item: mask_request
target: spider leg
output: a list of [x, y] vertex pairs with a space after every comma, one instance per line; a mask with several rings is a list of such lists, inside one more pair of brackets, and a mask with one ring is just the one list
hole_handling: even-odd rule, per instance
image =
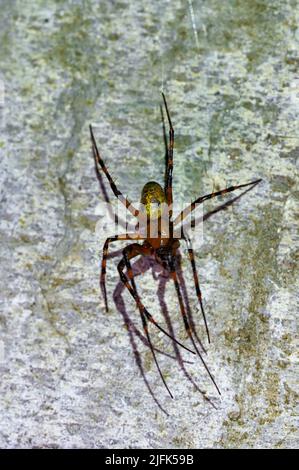
[[[113, 296], [116, 306], [118, 310], [121, 314], [123, 318], [125, 326], [127, 330], [132, 349], [135, 359], [136, 364], [139, 370], [145, 384], [151, 396], [161, 411], [168, 415], [167, 411], [163, 408], [152, 389], [147, 377], [139, 350], [136, 341], [136, 337], [141, 339], [144, 344], [149, 347], [146, 337], [142, 335], [132, 321], [127, 312], [124, 302], [124, 300], [121, 295], [125, 287], [120, 280], [115, 289]], [[173, 358], [176, 359], [176, 357]]]
[[[133, 291], [134, 291], [136, 298], [139, 298], [137, 291], [136, 284], [133, 276], [133, 272], [130, 260], [131, 259], [141, 254], [142, 254], [142, 247], [138, 244], [133, 244], [123, 249], [123, 258], [125, 265], [127, 269], [127, 275], [131, 282]], [[143, 329], [145, 334], [153, 357], [158, 371], [163, 383], [169, 394], [171, 398], [174, 398], [167, 384], [159, 365], [151, 339], [149, 333], [147, 324], [148, 320], [144, 313], [144, 311], [141, 307], [141, 305], [138, 305], [141, 318], [142, 322]], [[123, 276], [125, 274], [122, 272]]]
[[96, 161], [100, 165], [108, 180], [111, 188], [114, 194], [125, 206], [131, 213], [132, 215], [137, 217], [139, 213], [139, 209], [138, 211], [127, 198], [119, 191], [110, 174], [104, 162], [101, 157], [97, 147], [96, 141], [94, 136], [92, 127], [90, 124], [89, 129], [90, 127], [90, 132], [92, 144], [93, 153]]
[[191, 241], [188, 235], [184, 234], [183, 233], [182, 239], [186, 242], [190, 261], [191, 263], [193, 274], [194, 282], [198, 299], [200, 305], [201, 311], [203, 318], [208, 339], [209, 344], [210, 342], [210, 338], [208, 326], [203, 306], [202, 300], [202, 296], [199, 284], [198, 276], [195, 262], [194, 253]]
[[203, 345], [202, 342], [198, 336], [193, 319], [192, 313], [190, 307], [189, 301], [188, 299], [188, 295], [185, 282], [181, 265], [181, 255], [178, 250], [178, 265], [176, 265], [177, 276], [184, 302], [185, 302], [186, 310], [191, 329], [194, 336], [202, 351], [202, 352], [206, 354], [206, 350]]
[[97, 178], [102, 192], [105, 200], [108, 206], [109, 213], [112, 219], [114, 214], [114, 220], [117, 227], [120, 223], [120, 225], [126, 229], [127, 229], [127, 222], [119, 218], [118, 214], [117, 213], [113, 214], [112, 205], [111, 207], [110, 199], [105, 187], [101, 173], [98, 166], [97, 156], [94, 147], [92, 147], [92, 150], [94, 159], [94, 163], [96, 175]]
[[173, 224], [172, 220], [173, 208], [172, 179], [173, 167], [173, 159], [174, 137], [174, 131], [171, 120], [166, 100], [164, 93], [162, 91], [162, 95], [169, 125], [169, 143], [168, 147], [166, 168], [165, 183], [165, 188], [166, 198], [169, 210], [169, 225], [170, 237], [172, 237], [173, 231]]
[[[214, 409], [218, 409], [217, 408], [211, 399], [207, 396], [203, 390], [201, 390], [187, 370], [186, 368], [179, 349], [175, 343], [173, 345], [177, 360], [179, 364], [181, 370], [185, 376], [192, 384], [196, 390], [198, 392], [202, 395], [203, 399], [207, 401]], [[169, 330], [172, 335], [174, 335], [174, 332], [169, 313], [167, 307], [165, 299], [165, 289], [168, 278], [160, 278], [159, 286], [157, 291], [160, 291], [160, 295], [158, 295], [161, 307]], [[178, 273], [179, 275], [179, 270]], [[190, 324], [191, 326], [191, 321]], [[180, 283], [180, 279], [179, 280]]]
[[105, 242], [103, 248], [103, 254], [101, 266], [100, 285], [101, 289], [104, 299], [106, 311], [107, 312], [109, 311], [106, 287], [105, 279], [106, 275], [106, 267], [108, 255], [109, 245], [112, 242], [120, 240], [137, 239], [137, 238], [136, 234], [132, 233], [131, 234], [127, 233], [126, 234], [111, 236], [113, 237], [108, 237]]
[[182, 318], [183, 316], [184, 325], [187, 333], [198, 355], [214, 385], [217, 390], [220, 396], [222, 394], [221, 393], [217, 384], [209, 369], [195, 343], [190, 326], [188, 320], [184, 304], [179, 285], [176, 272], [175, 267], [173, 260], [170, 263], [170, 267], [171, 269], [170, 274], [174, 282], [179, 302]]
[[200, 197], [195, 200], [177, 216], [173, 223], [175, 225], [183, 221], [186, 217], [188, 215], [196, 208], [196, 204], [200, 204], [204, 202], [204, 201], [236, 190], [245, 187], [252, 185], [253, 186], [257, 185], [258, 183], [262, 181], [262, 179], [257, 179], [259, 180], [252, 181], [252, 182], [226, 188]]
[[[134, 334], [145, 346], [149, 348], [149, 344], [146, 337], [142, 333], [137, 327], [131, 319], [126, 312], [124, 304], [121, 295], [122, 291], [126, 288], [125, 287], [120, 279], [120, 284], [116, 285], [113, 295], [113, 299], [116, 306], [118, 310], [123, 316], [126, 327], [130, 334]], [[154, 346], [155, 352], [169, 358], [173, 360], [177, 360], [176, 356], [169, 353]], [[146, 271], [139, 271], [139, 266], [141, 258], [132, 266], [134, 278], [144, 273]], [[194, 364], [194, 361], [184, 360], [182, 358], [182, 362], [186, 364]], [[117, 251], [122, 253], [123, 249]], [[135, 271], [135, 268], [137, 268], [138, 272]]]
[[152, 323], [162, 332], [167, 336], [173, 341], [186, 350], [194, 354], [196, 353], [190, 349], [177, 340], [172, 336], [163, 328], [159, 324], [154, 318], [148, 311], [143, 304], [140, 299], [138, 294], [130, 284], [129, 280], [123, 271], [126, 264], [125, 260], [123, 258], [118, 265], [118, 271], [121, 279], [124, 284], [134, 299], [138, 308], [142, 311], [146, 318]]
[[161, 119], [162, 123], [163, 136], [165, 152], [165, 176], [164, 174], [165, 190], [166, 188], [167, 171], [168, 153], [168, 145], [166, 131], [165, 126], [165, 122], [163, 110], [162, 106], [160, 106]]

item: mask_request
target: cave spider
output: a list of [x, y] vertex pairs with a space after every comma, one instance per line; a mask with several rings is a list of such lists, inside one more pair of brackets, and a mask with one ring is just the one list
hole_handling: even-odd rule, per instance
[[[260, 179], [247, 183], [229, 187], [197, 198], [173, 220], [173, 204], [172, 181], [173, 165], [174, 131], [164, 92], [162, 93], [169, 129], [169, 139], [167, 139], [165, 130], [163, 109], [160, 107], [163, 125], [164, 139], [166, 150], [166, 164], [164, 182], [164, 189], [159, 183], [152, 181], [146, 183], [142, 190], [141, 197], [142, 209], [138, 209], [120, 192], [112, 178], [99, 152], [91, 124], [90, 131], [93, 153], [97, 172], [103, 171], [115, 196], [138, 221], [135, 232], [112, 236], [106, 239], [103, 249], [103, 255], [101, 269], [100, 283], [105, 303], [106, 311], [108, 311], [108, 303], [105, 283], [106, 267], [109, 243], [119, 240], [132, 240], [122, 251], [122, 258], [117, 267], [121, 280], [135, 301], [139, 311], [143, 328], [156, 366], [162, 380], [170, 396], [173, 397], [160, 368], [149, 333], [148, 326], [149, 322], [153, 324], [180, 347], [192, 353], [197, 354], [219, 394], [221, 394], [218, 386], [194, 340], [194, 332], [187, 315], [177, 275], [176, 266], [177, 251], [180, 245], [179, 240], [183, 240], [187, 246], [197, 296], [205, 326], [208, 341], [210, 344], [210, 335], [202, 300], [202, 296], [196, 267], [194, 253], [190, 238], [182, 231], [178, 237], [175, 227], [179, 224], [200, 204], [209, 199], [249, 186], [254, 186], [262, 180]], [[185, 329], [194, 349], [190, 349], [167, 332], [155, 319], [142, 302], [138, 293], [130, 260], [140, 255], [145, 256], [153, 255], [157, 263], [169, 272], [170, 278], [173, 280]], [[156, 235], [152, 237], [151, 226], [154, 222], [158, 228]], [[136, 242], [143, 240], [142, 244]]]

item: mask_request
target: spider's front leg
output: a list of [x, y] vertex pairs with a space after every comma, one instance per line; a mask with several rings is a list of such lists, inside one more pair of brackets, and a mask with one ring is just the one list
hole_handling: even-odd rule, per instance
[[[165, 191], [167, 203], [169, 210], [169, 227], [170, 237], [172, 237], [173, 231], [173, 224], [172, 220], [173, 210], [173, 201], [172, 184], [173, 162], [174, 137], [174, 130], [170, 116], [165, 96], [162, 91], [162, 95], [169, 125], [169, 141], [168, 146], [166, 163], [165, 182]], [[164, 124], [163, 110], [162, 112], [162, 119]], [[165, 137], [164, 139], [165, 143], [166, 141]]]
[[195, 200], [176, 217], [173, 223], [174, 226], [181, 222], [191, 213], [197, 208], [197, 205], [201, 204], [205, 201], [219, 196], [222, 196], [233, 191], [250, 186], [254, 187], [263, 180], [259, 179], [254, 181], [247, 183], [229, 187], [200, 197]]

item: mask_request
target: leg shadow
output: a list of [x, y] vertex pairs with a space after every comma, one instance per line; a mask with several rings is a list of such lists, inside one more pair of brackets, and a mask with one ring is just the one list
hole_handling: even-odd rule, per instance
[[[139, 330], [131, 319], [126, 309], [122, 294], [126, 287], [119, 281], [113, 293], [113, 298], [117, 309], [121, 314], [128, 332], [131, 345], [135, 358], [136, 362], [146, 386], [150, 394], [155, 402], [164, 413], [168, 414], [160, 404], [151, 387], [147, 379], [140, 354], [135, 340], [136, 336], [147, 347], [149, 347], [148, 340]], [[134, 278], [137, 277], [151, 269], [153, 277], [159, 281], [157, 292], [162, 313], [169, 333], [175, 338], [175, 335], [165, 298], [165, 292], [167, 283], [169, 279], [169, 273], [158, 264], [153, 257], [140, 257], [132, 266]], [[214, 404], [206, 395], [204, 391], [200, 389], [186, 369], [185, 364], [194, 362], [184, 360], [180, 352], [178, 345], [173, 340], [174, 356], [166, 352], [154, 347], [154, 351], [177, 361], [181, 370], [185, 376], [206, 401], [216, 408]], [[191, 328], [195, 329], [188, 298], [187, 291], [181, 268], [179, 269], [180, 279], [183, 290], [184, 301], [188, 309]], [[204, 350], [201, 342], [197, 336], [200, 347]], [[180, 257], [178, 261], [180, 264]]]

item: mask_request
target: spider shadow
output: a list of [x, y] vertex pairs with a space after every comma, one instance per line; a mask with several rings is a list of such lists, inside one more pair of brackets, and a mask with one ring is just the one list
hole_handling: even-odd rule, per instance
[[[129, 315], [125, 306], [122, 294], [126, 289], [122, 282], [119, 281], [113, 293], [113, 299], [117, 309], [121, 314], [123, 318], [125, 326], [128, 332], [131, 345], [135, 358], [136, 362], [146, 386], [155, 402], [164, 413], [168, 414], [160, 404], [147, 379], [142, 362], [141, 356], [134, 338], [138, 338], [146, 347], [150, 347], [148, 340], [141, 332]], [[158, 281], [157, 293], [161, 311], [169, 332], [174, 339], [176, 338], [170, 315], [166, 304], [165, 296], [166, 286], [170, 279], [169, 273], [158, 264], [153, 257], [141, 257], [132, 264], [134, 279], [144, 274], [151, 269], [153, 278]], [[185, 364], [193, 364], [193, 362], [184, 359], [176, 342], [172, 341], [174, 355], [161, 350], [154, 346], [155, 352], [177, 361], [184, 376], [191, 382], [194, 387], [203, 397], [207, 401], [215, 408], [216, 408], [212, 401], [206, 396], [204, 391], [200, 389], [186, 368]], [[177, 259], [177, 268], [178, 278], [182, 289], [182, 293], [185, 304], [189, 322], [197, 341], [203, 352], [206, 352], [196, 332], [185, 283], [181, 267], [181, 256], [179, 252]], [[123, 250], [119, 250], [111, 254], [112, 258]]]

